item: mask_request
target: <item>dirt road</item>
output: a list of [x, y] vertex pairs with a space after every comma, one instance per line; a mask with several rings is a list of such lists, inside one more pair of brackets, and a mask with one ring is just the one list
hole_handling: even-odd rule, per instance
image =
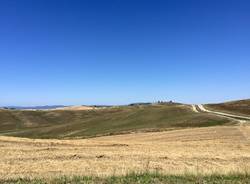
[[204, 107], [204, 105], [200, 105], [202, 104], [198, 105], [198, 108], [202, 111], [215, 114], [221, 115], [226, 117], [238, 119], [239, 121], [239, 119], [245, 121], [243, 120], [247, 121], [245, 120], [250, 120], [250, 117], [237, 115], [227, 113], [215, 111], [209, 110]]
[[192, 105], [192, 110], [197, 113], [199, 113], [198, 109], [197, 111], [196, 105]]

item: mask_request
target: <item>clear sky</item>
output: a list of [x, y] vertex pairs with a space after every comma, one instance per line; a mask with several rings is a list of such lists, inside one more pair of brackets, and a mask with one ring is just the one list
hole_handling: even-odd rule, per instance
[[250, 0], [243, 0], [0, 0], [0, 106], [7, 105], [17, 105], [88, 104], [125, 104], [133, 102], [164, 100], [171, 100], [188, 103], [203, 103], [246, 98], [250, 98]]

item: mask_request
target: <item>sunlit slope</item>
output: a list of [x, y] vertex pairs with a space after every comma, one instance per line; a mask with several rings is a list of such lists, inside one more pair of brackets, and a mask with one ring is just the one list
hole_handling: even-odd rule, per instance
[[108, 135], [133, 132], [136, 131], [156, 131], [170, 129], [190, 127], [202, 127], [227, 124], [232, 124], [231, 120], [204, 113], [197, 113], [193, 112], [190, 106], [178, 104], [171, 104], [167, 105], [156, 105], [128, 106], [85, 111], [65, 111], [61, 110], [53, 111], [26, 111], [4, 110], [0, 110], [0, 135], [7, 135], [34, 138], [83, 138], [104, 135]]
[[[48, 178], [60, 176], [65, 176], [69, 177], [73, 175], [86, 176], [107, 176], [122, 175], [133, 172], [158, 172], [164, 174], [175, 174], [173, 175], [191, 174], [201, 176], [207, 174], [233, 174], [240, 173], [246, 175], [250, 170], [250, 143], [250, 127], [247, 123], [245, 126], [221, 126], [197, 128], [190, 128], [170, 131], [141, 133], [118, 135], [108, 136], [86, 139], [59, 140], [51, 139], [34, 139], [20, 138], [5, 136], [0, 136], [0, 143], [1, 147], [0, 156], [0, 167], [1, 179], [19, 178], [20, 177], [27, 178], [31, 177], [44, 178]], [[61, 183], [73, 183], [65, 181]], [[200, 181], [190, 183], [200, 183]], [[89, 181], [85, 183], [93, 183]]]
[[230, 113], [238, 115], [245, 115], [250, 116], [250, 99], [246, 99], [246, 100], [233, 101], [224, 103], [214, 104], [207, 104], [206, 107], [212, 110], [216, 110], [218, 111]]

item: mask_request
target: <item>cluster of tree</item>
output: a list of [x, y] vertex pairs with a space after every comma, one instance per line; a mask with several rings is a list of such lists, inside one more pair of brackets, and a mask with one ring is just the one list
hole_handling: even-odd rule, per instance
[[133, 103], [129, 104], [129, 106], [133, 106], [146, 105], [151, 105], [152, 103], [147, 102], [143, 103], [145, 102], [141, 102], [139, 103]]
[[[109, 107], [114, 107], [111, 105], [90, 105], [90, 107], [102, 108]], [[83, 105], [81, 106], [85, 106], [87, 105]]]
[[127, 106], [135, 106], [146, 105], [159, 104], [163, 105], [166, 104], [170, 105], [168, 104], [175, 104], [172, 100], [168, 101], [159, 101], [161, 100], [158, 101], [153, 103], [149, 102], [132, 103]]
[[8, 110], [15, 110], [17, 108], [9, 107], [3, 107], [3, 109]]
[[169, 101], [157, 101], [157, 104], [171, 104], [175, 103], [171, 100]]

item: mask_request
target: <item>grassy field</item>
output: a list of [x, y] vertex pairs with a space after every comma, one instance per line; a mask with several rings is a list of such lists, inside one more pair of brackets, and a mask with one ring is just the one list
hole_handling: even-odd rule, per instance
[[243, 100], [227, 102], [226, 103], [214, 104], [207, 104], [206, 106], [208, 109], [215, 110], [222, 112], [231, 113], [231, 114], [240, 115], [246, 115], [250, 117], [250, 99], [246, 99], [248, 100]]
[[98, 177], [82, 177], [78, 176], [70, 177], [61, 177], [49, 180], [47, 179], [26, 179], [4, 180], [0, 181], [0, 183], [7, 184], [7, 183], [30, 184], [129, 184], [127, 183], [136, 184], [179, 184], [183, 183], [188, 184], [195, 184], [193, 183], [202, 184], [230, 184], [250, 184], [250, 175], [246, 174], [240, 174], [220, 175], [216, 174], [204, 176], [200, 175], [165, 175], [157, 173], [150, 173], [144, 172], [146, 173], [137, 174], [133, 173], [125, 176], [114, 176], [102, 178]]
[[167, 104], [163, 105], [153, 105], [129, 106], [109, 108], [96, 110], [80, 110], [76, 111], [64, 110], [35, 111], [5, 110], [0, 110], [0, 135], [5, 135], [34, 138], [85, 138], [106, 135], [110, 135], [133, 132], [148, 131], [154, 131], [184, 128], [191, 127], [204, 127], [218, 125], [232, 124], [231, 120], [224, 118], [204, 113], [197, 113], [193, 112], [190, 106], [178, 104]]
[[0, 137], [0, 175], [2, 179], [14, 178], [47, 178], [64, 176], [96, 176], [100, 177], [125, 175], [132, 172], [138, 173], [146, 171], [152, 172], [156, 171], [166, 175], [182, 175], [188, 173], [194, 175], [207, 175], [217, 173], [221, 175], [229, 175], [232, 173], [244, 174], [250, 172], [250, 126], [247, 124], [243, 125], [206, 127], [200, 128], [193, 128], [161, 132], [153, 132], [108, 136], [85, 139], [69, 140], [47, 139], [33, 139], [4, 136]]
[[216, 183], [250, 183], [250, 126], [248, 122], [240, 123], [234, 120], [202, 112], [194, 112], [191, 106], [179, 104], [160, 104], [156, 105], [144, 105], [128, 106], [89, 110], [59, 110], [37, 111], [0, 110], [0, 183], [38, 183], [42, 184], [49, 183], [106, 183]]

